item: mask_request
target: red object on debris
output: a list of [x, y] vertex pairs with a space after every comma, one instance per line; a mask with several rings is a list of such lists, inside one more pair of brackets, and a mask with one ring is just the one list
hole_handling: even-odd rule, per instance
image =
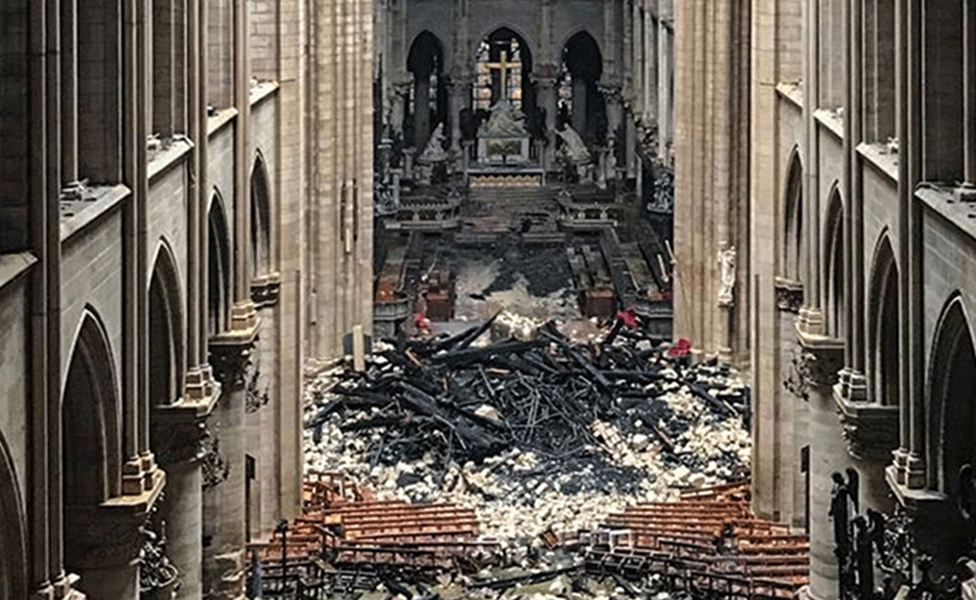
[[683, 338], [678, 340], [677, 344], [671, 347], [668, 353], [669, 356], [673, 358], [682, 358], [688, 355], [691, 348], [691, 341]]
[[431, 331], [431, 327], [429, 321], [423, 314], [417, 313], [414, 316], [415, 326], [420, 330], [428, 333]]
[[621, 320], [625, 326], [626, 326], [630, 329], [636, 329], [638, 324], [635, 316], [631, 310], [626, 310], [617, 312], [617, 318]]

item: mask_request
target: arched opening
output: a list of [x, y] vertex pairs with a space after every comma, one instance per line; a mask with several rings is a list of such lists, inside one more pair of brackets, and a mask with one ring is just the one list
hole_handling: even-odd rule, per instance
[[152, 127], [151, 131], [164, 139], [169, 138], [182, 126], [182, 120], [178, 114], [178, 87], [180, 86], [182, 50], [182, 23], [183, 11], [182, 0], [152, 0]]
[[208, 218], [209, 241], [208, 246], [208, 332], [212, 336], [227, 330], [230, 301], [229, 296], [230, 262], [229, 231], [219, 198], [215, 195], [211, 202]]
[[934, 341], [930, 371], [929, 410], [925, 412], [930, 420], [928, 440], [930, 465], [936, 466], [935, 475], [929, 482], [931, 488], [957, 498], [959, 491], [958, 474], [961, 466], [976, 463], [976, 436], [972, 435], [976, 427], [976, 356], [968, 323], [959, 298], [953, 298], [943, 312]]
[[605, 101], [597, 86], [603, 70], [602, 55], [596, 41], [588, 32], [582, 31], [570, 38], [563, 49], [562, 64], [559, 92], [559, 117], [557, 125], [561, 130], [568, 123], [592, 147], [605, 144], [608, 126]]
[[4, 436], [0, 432], [0, 520], [3, 524], [0, 534], [0, 598], [20, 598], [27, 597], [26, 562], [27, 557], [23, 507], [17, 478]]
[[251, 223], [252, 277], [271, 273], [270, 231], [270, 189], [264, 162], [260, 157], [256, 161], [251, 173], [250, 197]]
[[825, 234], [824, 276], [826, 296], [826, 306], [827, 334], [835, 338], [839, 338], [843, 335], [845, 322], [845, 313], [844, 290], [845, 282], [844, 263], [843, 206], [838, 192], [834, 191], [831, 198], [827, 215]]
[[90, 184], [101, 183], [115, 184], [122, 180], [122, 150], [124, 146], [122, 132], [122, 86], [117, 83], [123, 66], [121, 24], [121, 3], [108, 0], [93, 0], [83, 4], [77, 3], [77, 44], [75, 49], [77, 76], [76, 101], [77, 127], [77, 175], [79, 179], [88, 179]]
[[798, 155], [794, 153], [792, 158], [788, 175], [785, 200], [785, 218], [783, 248], [783, 268], [782, 272], [785, 278], [794, 281], [800, 281], [800, 273], [802, 238], [802, 187], [803, 170]]
[[30, 187], [31, 141], [31, 119], [44, 118], [31, 109], [31, 103], [26, 101], [23, 95], [38, 93], [44, 82], [30, 77], [28, 53], [27, 33], [30, 29], [30, 18], [41, 18], [29, 12], [27, 0], [2, 0], [2, 13], [8, 34], [0, 37], [0, 52], [5, 58], [5, 66], [0, 72], [0, 104], [3, 108], [3, 142], [0, 146], [0, 232], [0, 253], [16, 252], [30, 249], [31, 216], [33, 199], [44, 192]]
[[963, 94], [963, 24], [966, 20], [962, 11], [965, 3], [953, 0], [924, 0], [922, 12], [922, 116], [923, 140], [922, 157], [923, 164], [922, 175], [924, 180], [953, 183], [963, 180], [963, 153], [964, 129], [963, 108], [965, 104]]
[[410, 105], [412, 110], [404, 127], [404, 139], [413, 141], [418, 155], [423, 152], [431, 134], [440, 122], [444, 122], [447, 111], [447, 102], [446, 83], [443, 75], [444, 65], [443, 45], [435, 35], [428, 31], [423, 31], [414, 40], [409, 51], [407, 69], [413, 76], [412, 96]]
[[80, 572], [79, 564], [87, 550], [78, 544], [76, 535], [71, 533], [90, 525], [90, 512], [86, 510], [118, 495], [121, 487], [121, 443], [118, 424], [118, 398], [112, 358], [103, 327], [90, 313], [85, 313], [68, 369], [61, 407], [62, 431], [63, 511], [66, 534], [64, 551], [65, 565], [69, 571]]
[[865, 9], [863, 53], [864, 117], [864, 134], [866, 141], [884, 143], [895, 135], [895, 71], [892, 67], [895, 63], [895, 0], [867, 0], [864, 4]]
[[872, 268], [869, 322], [870, 331], [869, 340], [869, 365], [873, 398], [876, 403], [889, 406], [898, 406], [900, 395], [900, 354], [899, 350], [900, 326], [898, 315], [899, 300], [898, 293], [898, 272], [890, 242], [886, 235], [880, 242]]
[[528, 115], [535, 104], [534, 91], [531, 80], [532, 66], [532, 56], [527, 42], [517, 33], [506, 26], [494, 31], [480, 43], [476, 55], [476, 70], [477, 78], [472, 91], [472, 103], [475, 110], [487, 111], [503, 98], [507, 100], [511, 106]]
[[150, 334], [149, 357], [149, 400], [152, 407], [168, 404], [178, 399], [182, 391], [183, 358], [180, 334], [182, 330], [180, 308], [181, 304], [177, 284], [178, 280], [170, 253], [165, 247], [159, 251], [151, 276], [149, 295], [149, 322]]

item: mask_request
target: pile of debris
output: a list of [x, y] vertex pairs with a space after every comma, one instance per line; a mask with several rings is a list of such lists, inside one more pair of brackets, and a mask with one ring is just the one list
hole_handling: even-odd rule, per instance
[[550, 322], [521, 339], [501, 339], [479, 348], [474, 343], [496, 325], [494, 318], [453, 336], [422, 340], [391, 340], [375, 344], [366, 369], [360, 373], [344, 365], [321, 374], [308, 388], [305, 453], [308, 471], [343, 472], [376, 489], [380, 498], [413, 501], [451, 501], [476, 510], [488, 532], [506, 544], [533, 537], [550, 527], [560, 535], [591, 526], [608, 512], [636, 502], [674, 499], [679, 491], [739, 479], [746, 473], [750, 452], [748, 390], [727, 367], [688, 364], [668, 357], [664, 346], [617, 321], [596, 344], [574, 344]]

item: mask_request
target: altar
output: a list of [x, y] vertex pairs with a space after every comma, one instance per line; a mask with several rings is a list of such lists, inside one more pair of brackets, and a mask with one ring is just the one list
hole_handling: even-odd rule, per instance
[[525, 127], [524, 122], [525, 118], [521, 111], [516, 110], [507, 101], [503, 100], [495, 104], [491, 109], [490, 118], [478, 129], [478, 156], [479, 162], [489, 165], [523, 165], [529, 161], [530, 136]]

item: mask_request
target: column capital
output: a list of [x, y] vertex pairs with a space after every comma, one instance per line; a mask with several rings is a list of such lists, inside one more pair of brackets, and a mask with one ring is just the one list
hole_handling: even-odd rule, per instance
[[242, 309], [235, 318], [232, 310], [232, 330], [213, 336], [209, 342], [210, 362], [215, 376], [222, 386], [240, 386], [244, 384], [244, 375], [245, 369], [250, 360], [251, 354], [258, 335], [260, 320], [255, 311], [253, 303], [247, 302], [246, 306], [234, 307], [234, 311]]
[[797, 358], [795, 366], [804, 383], [811, 388], [827, 393], [838, 382], [838, 374], [844, 363], [844, 345], [843, 341], [820, 335], [811, 335], [804, 332], [798, 322], [797, 327], [798, 340], [802, 350]]

